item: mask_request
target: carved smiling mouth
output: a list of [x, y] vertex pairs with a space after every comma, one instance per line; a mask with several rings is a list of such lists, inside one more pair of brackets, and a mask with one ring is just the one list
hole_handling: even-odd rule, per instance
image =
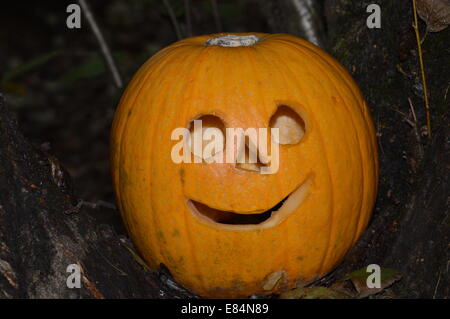
[[202, 203], [188, 199], [187, 204], [194, 217], [216, 228], [232, 230], [248, 230], [261, 229], [273, 227], [279, 224], [287, 217], [296, 211], [298, 207], [302, 204], [309, 192], [309, 189], [312, 183], [312, 178], [310, 177], [287, 196], [270, 209], [263, 211], [257, 211], [253, 213], [241, 213], [219, 210]]

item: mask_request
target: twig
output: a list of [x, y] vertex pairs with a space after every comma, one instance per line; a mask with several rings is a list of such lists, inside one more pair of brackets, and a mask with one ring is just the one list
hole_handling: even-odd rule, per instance
[[110, 50], [102, 34], [88, 5], [86, 0], [79, 0], [79, 3], [90, 26], [99, 44], [102, 53], [106, 61], [108, 67], [113, 77], [116, 86], [120, 89], [123, 87], [123, 82], [117, 67], [115, 63]]
[[440, 283], [441, 277], [441, 271], [439, 271], [439, 274], [437, 282], [434, 290], [433, 297], [432, 299], [435, 299], [436, 297], [437, 290]]
[[186, 33], [188, 37], [192, 36], [192, 32], [191, 15], [190, 4], [190, 0], [184, 0], [185, 15], [186, 21]]
[[410, 106], [410, 110], [412, 114], [414, 122], [415, 123], [417, 124], [417, 119], [414, 108], [412, 104], [412, 102], [410, 98], [408, 96], [408, 101]]
[[93, 209], [96, 209], [101, 207], [106, 208], [113, 210], [115, 210], [117, 209], [115, 205], [111, 203], [101, 200], [100, 200], [93, 202], [89, 202], [82, 200], [81, 201], [80, 201], [84, 207], [85, 206], [89, 207]]
[[383, 147], [381, 142], [381, 138], [382, 134], [380, 130], [381, 130], [380, 119], [379, 115], [377, 118], [377, 132], [376, 134], [379, 147], [381, 151], [382, 156], [384, 157], [385, 155]]
[[216, 0], [210, 0], [212, 8], [214, 18], [216, 26], [218, 32], [222, 32], [222, 25], [219, 12], [218, 5]]
[[[81, 275], [81, 280], [82, 280], [84, 285], [89, 292], [94, 298], [99, 299], [105, 299], [105, 298], [101, 292], [99, 291], [94, 283], [88, 279], [88, 277], [84, 274], [84, 270]], [[78, 265], [80, 266], [79, 262]]]
[[422, 45], [425, 40], [428, 34], [428, 28], [426, 28], [424, 36], [422, 38], [420, 43], [421, 43]]
[[84, 206], [94, 209], [100, 208], [101, 207], [109, 209], [116, 210], [117, 209], [115, 205], [101, 200], [99, 200], [95, 202], [88, 202], [82, 199], [80, 199], [75, 206], [65, 211], [64, 210], [64, 214], [69, 215], [74, 213], [78, 213], [80, 209]]
[[167, 10], [172, 23], [175, 30], [176, 35], [179, 41], [180, 40], [182, 39], [182, 36], [179, 24], [177, 20], [174, 12], [168, 0], [163, 0], [163, 2]]
[[421, 44], [419, 32], [418, 23], [416, 4], [416, 0], [412, 0], [413, 6], [414, 22], [413, 27], [415, 31], [416, 38], [418, 50], [421, 73], [422, 83], [423, 87], [425, 104], [427, 123], [428, 138], [431, 139], [432, 135], [431, 128], [431, 123], [429, 107], [428, 94], [425, 75]]
[[408, 119], [407, 121], [414, 129], [414, 130], [418, 144], [419, 152], [420, 159], [421, 158], [423, 157], [423, 148], [421, 142], [421, 140], [417, 123], [417, 118], [415, 112], [414, 107], [410, 98], [408, 96], [408, 100], [410, 108], [411, 113], [414, 121], [413, 123], [409, 123]]
[[127, 276], [127, 273], [126, 273], [116, 266], [106, 257], [102, 253], [98, 248], [94, 246], [94, 248], [97, 254], [104, 258], [108, 264], [112, 266], [113, 268], [117, 270], [118, 273], [122, 276]]
[[133, 246], [128, 243], [124, 241], [122, 241], [121, 244], [130, 252], [132, 256], [135, 260], [138, 263], [142, 266], [144, 270], [148, 272], [152, 272], [152, 270], [150, 268], [142, 258], [136, 251], [133, 247]]
[[397, 64], [396, 67], [399, 72], [406, 77], [408, 77], [408, 75], [403, 69], [400, 64]]

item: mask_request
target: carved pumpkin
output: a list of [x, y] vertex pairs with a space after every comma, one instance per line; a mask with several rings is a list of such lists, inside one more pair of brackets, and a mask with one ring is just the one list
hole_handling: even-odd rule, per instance
[[[358, 239], [369, 221], [377, 191], [378, 165], [374, 128], [365, 102], [353, 79], [335, 59], [311, 43], [290, 35], [253, 33], [230, 36], [222, 34], [189, 38], [164, 48], [145, 63], [131, 81], [120, 102], [112, 127], [111, 144], [113, 182], [119, 207], [126, 227], [138, 251], [154, 271], [163, 263], [178, 283], [203, 297], [244, 297], [253, 294], [275, 293], [314, 281], [333, 269]], [[275, 174], [261, 174], [262, 163], [251, 164], [227, 163], [175, 163], [171, 155], [175, 142], [171, 136], [174, 128], [191, 128], [195, 119], [203, 119], [203, 125], [221, 130], [225, 128], [279, 128], [279, 168]]]

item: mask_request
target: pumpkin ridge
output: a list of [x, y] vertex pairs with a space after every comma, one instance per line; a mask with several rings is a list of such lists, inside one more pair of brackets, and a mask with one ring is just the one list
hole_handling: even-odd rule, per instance
[[[347, 70], [333, 61], [330, 61], [319, 56], [325, 63], [340, 72], [336, 72], [338, 77], [345, 83], [348, 90], [359, 105], [361, 104], [360, 110], [362, 120], [364, 124], [364, 130], [358, 129], [358, 126], [355, 126], [358, 132], [366, 136], [369, 141], [368, 145], [369, 151], [374, 157], [377, 157], [377, 150], [373, 140], [367, 133], [373, 131], [373, 122], [372, 124], [368, 122], [368, 117], [366, 113], [369, 111], [367, 104], [361, 97], [361, 93], [357, 87], [352, 78], [349, 77]], [[364, 219], [360, 216], [363, 214], [361, 213], [363, 200], [361, 200], [361, 206], [359, 213], [357, 228], [354, 234], [353, 243], [355, 243], [359, 237], [365, 225], [364, 225], [370, 216]], [[366, 173], [367, 169], [365, 161], [362, 160], [362, 148], [359, 136], [357, 136], [359, 144], [359, 153], [361, 160], [361, 170], [363, 174], [363, 180], [362, 187], [364, 187], [365, 183], [370, 178], [367, 178]], [[377, 180], [377, 168], [376, 168], [378, 160], [379, 159], [375, 158], [374, 163], [375, 163], [375, 167], [368, 168], [373, 172], [372, 176], [373, 180]], [[333, 80], [333, 84], [336, 88], [338, 87]], [[367, 193], [366, 197], [371, 197], [371, 195]], [[353, 121], [353, 115], [349, 112], [352, 119]], [[346, 100], [341, 97], [342, 102]], [[364, 193], [364, 188], [363, 189], [363, 195]]]
[[[291, 269], [295, 268], [291, 266], [293, 263], [294, 254], [292, 254], [288, 251], [289, 249], [288, 244], [287, 246], [287, 241], [284, 241], [284, 247], [283, 251], [284, 255], [284, 259], [287, 260], [287, 269]], [[260, 54], [259, 57], [271, 66], [272, 62], [268, 62], [268, 60], [263, 50], [260, 50]], [[269, 127], [270, 123], [270, 117], [274, 115], [277, 111], [278, 105], [277, 105], [271, 116], [270, 116], [267, 124]], [[289, 81], [287, 81], [287, 77], [281, 72], [279, 72], [280, 76], [285, 79], [285, 83], [289, 83]], [[291, 232], [289, 232], [287, 228], [285, 234], [285, 238], [289, 238]], [[270, 45], [266, 45], [265, 49], [269, 48], [270, 50]], [[309, 128], [307, 133], [305, 130], [305, 135], [303, 138], [309, 133]], [[258, 47], [255, 47], [255, 50], [258, 50]], [[279, 185], [282, 181], [278, 181]], [[276, 104], [276, 101], [273, 102]]]
[[[288, 40], [282, 39], [276, 39], [280, 42], [285, 42], [293, 51], [297, 50], [301, 50], [306, 54], [310, 56], [318, 56], [320, 60], [311, 59], [312, 63], [314, 63], [319, 69], [324, 70], [323, 66], [318, 61], [322, 61], [331, 66], [326, 59], [322, 57], [316, 52], [307, 46], [300, 46], [296, 43]], [[344, 99], [340, 96], [342, 91], [337, 88], [334, 80], [325, 72], [321, 73], [328, 78], [329, 82], [338, 94], [340, 98], [344, 105], [347, 115], [350, 120], [355, 131], [359, 132], [359, 128], [355, 125], [353, 116], [349, 112], [348, 106], [344, 101]], [[358, 144], [359, 155], [360, 161], [355, 161], [360, 164], [360, 182], [361, 187], [364, 187], [364, 171], [361, 164], [362, 158], [361, 145], [360, 140], [358, 134], [354, 134]], [[358, 202], [358, 222], [354, 225], [358, 230], [361, 218], [363, 198], [361, 197]], [[335, 223], [331, 222], [330, 238], [334, 238], [335, 236], [334, 224]], [[326, 254], [324, 260], [328, 259], [330, 250], [328, 244]], [[358, 103], [358, 101], [351, 90], [349, 90], [356, 103]], [[358, 234], [358, 231], [356, 231], [353, 238], [352, 242], [355, 242], [355, 238]], [[348, 140], [346, 145], [350, 145]], [[335, 112], [336, 112], [336, 108], [333, 108]], [[359, 106], [358, 109], [362, 109]], [[364, 188], [363, 193], [364, 195]]]
[[[324, 60], [330, 67], [337, 71], [338, 75], [345, 83], [351, 92], [355, 99], [362, 102], [361, 105], [363, 105], [362, 110], [363, 110], [362, 115], [366, 125], [366, 130], [372, 132], [370, 133], [375, 133], [374, 124], [370, 117], [370, 111], [366, 102], [362, 96], [362, 94], [356, 83], [349, 73], [347, 69], [340, 64], [336, 62], [334, 58], [330, 55], [319, 48], [311, 44], [308, 44], [312, 51], [314, 51], [320, 59]], [[374, 162], [378, 163], [377, 148], [377, 142], [370, 138], [370, 144], [371, 152], [374, 156]], [[377, 180], [378, 176], [378, 164], [376, 163], [373, 177], [374, 180]], [[323, 54], [326, 58], [320, 55]]]
[[[322, 275], [322, 271], [324, 264], [325, 259], [328, 253], [329, 247], [331, 240], [332, 236], [331, 229], [333, 224], [334, 206], [334, 197], [333, 195], [334, 185], [331, 174], [330, 166], [327, 154], [323, 137], [319, 129], [317, 129], [315, 134], [318, 134], [324, 156], [324, 160], [329, 182], [329, 186], [330, 206], [329, 205], [330, 213], [330, 219], [328, 233], [328, 238], [326, 248], [320, 263], [319, 270], [319, 274]], [[282, 58], [279, 62], [284, 64], [286, 68], [285, 68], [292, 76], [294, 79], [296, 74], [293, 70], [291, 66], [286, 63]], [[291, 48], [292, 50], [297, 51], [298, 49], [297, 45], [292, 45]], [[277, 55], [279, 55], [277, 51], [273, 50], [273, 48], [267, 48], [271, 51]], [[304, 95], [306, 100], [309, 100], [308, 95]], [[304, 86], [297, 82], [295, 82], [299, 85]], [[275, 39], [276, 41], [280, 41], [280, 39]], [[278, 70], [282, 70], [279, 67]], [[285, 76], [284, 76], [286, 78], [290, 78]], [[286, 83], [290, 83], [289, 81]]]
[[[258, 72], [255, 67], [255, 56], [257, 56], [257, 47], [255, 46], [251, 48], [253, 49], [251, 50], [247, 50], [246, 54], [248, 59], [248, 64], [253, 72], [253, 74], [258, 74]], [[255, 85], [258, 97], [259, 97], [258, 100], [263, 101], [266, 99], [261, 98], [265, 95], [261, 93], [263, 92], [262, 91], [261, 88], [255, 83]], [[254, 82], [258, 82], [258, 79], [259, 78], [255, 77]], [[268, 124], [267, 122], [267, 128], [269, 125]]]
[[[364, 135], [369, 142], [367, 146], [370, 154], [373, 154], [373, 161], [374, 165], [366, 164], [362, 159], [362, 147], [359, 136], [357, 136], [359, 143], [361, 162], [363, 177], [363, 187], [368, 180], [373, 180], [377, 181], [378, 175], [378, 163], [377, 148], [374, 139], [369, 136], [369, 133], [374, 133], [374, 126], [368, 114], [369, 110], [367, 104], [363, 98], [359, 89], [355, 82], [351, 77], [346, 69], [341, 65], [337, 63], [332, 59], [322, 57], [318, 52], [314, 52], [318, 56], [320, 60], [324, 61], [327, 65], [336, 70], [335, 75], [344, 82], [350, 93], [360, 107], [359, 108], [362, 120], [364, 124], [364, 129], [358, 129], [358, 126], [355, 127], [360, 134]], [[371, 214], [364, 218], [362, 218], [362, 203], [368, 201], [370, 202], [370, 198], [375, 196], [377, 190], [376, 186], [373, 193], [366, 195], [366, 200], [361, 200], [361, 208], [359, 211], [359, 217], [356, 231], [354, 233], [353, 243], [355, 243], [361, 234], [366, 225]], [[367, 167], [372, 173], [370, 179], [367, 175]], [[333, 85], [340, 91], [334, 80]], [[353, 119], [353, 115], [349, 112], [352, 119]], [[342, 102], [346, 100], [341, 97]]]
[[[204, 62], [204, 56], [208, 54], [211, 48], [205, 46], [197, 55], [195, 59], [195, 63], [196, 67], [193, 66], [186, 79], [192, 83], [184, 93], [183, 100], [189, 100], [195, 90], [198, 76], [197, 68]], [[200, 264], [196, 256], [195, 251], [195, 242], [192, 238], [191, 234], [188, 228], [188, 218], [186, 210], [183, 214], [184, 216], [184, 226], [188, 242], [191, 244], [187, 245], [191, 248], [190, 252], [190, 256], [192, 256], [194, 267], [198, 273], [201, 283], [201, 289], [206, 290], [207, 286], [204, 280], [204, 274], [202, 273], [203, 267], [199, 267]], [[181, 185], [183, 196], [185, 196], [184, 191], [183, 185]], [[183, 108], [184, 114], [185, 114], [189, 111], [185, 108]], [[183, 168], [185, 166], [183, 163]]]
[[[178, 53], [176, 49], [180, 46], [176, 46], [178, 47], [174, 47], [165, 54], [159, 59], [155, 61], [154, 69], [146, 74], [144, 81], [142, 81], [143, 85], [139, 89], [132, 104], [129, 104], [131, 109], [135, 108], [138, 100], [142, 96], [143, 92], [147, 91], [150, 84], [152, 83], [147, 80], [151, 76], [159, 73], [166, 67], [171, 63]], [[162, 250], [161, 245], [159, 245], [153, 240], [151, 240], [152, 251], [162, 256]], [[129, 124], [130, 120], [130, 117], [127, 117], [127, 122], [122, 136], [127, 136], [132, 129]], [[150, 192], [149, 196], [149, 200], [151, 205], [151, 209], [154, 210], [153, 203], [153, 193], [155, 192]], [[154, 225], [160, 224], [156, 221], [156, 217], [154, 214], [150, 214]], [[126, 152], [123, 152], [121, 147], [121, 158], [120, 162], [123, 163], [124, 158], [122, 156], [126, 156]], [[158, 132], [154, 130], [149, 138], [150, 142], [154, 139], [154, 135]], [[157, 121], [155, 116], [154, 122]], [[150, 126], [153, 123], [149, 123]], [[138, 246], [138, 251], [140, 248]], [[125, 144], [125, 148], [127, 147]], [[152, 159], [149, 160], [153, 161]]]
[[[355, 124], [354, 117], [346, 101], [347, 99], [342, 99], [342, 91], [338, 87], [332, 77], [327, 74], [327, 72], [323, 72], [323, 75], [328, 78], [338, 95], [340, 101], [344, 107], [343, 108], [347, 114], [355, 131], [355, 137], [358, 144], [358, 154], [359, 160], [355, 161], [359, 164], [359, 177], [363, 196], [358, 197], [358, 221], [355, 225], [356, 228], [352, 241], [354, 243], [359, 234], [358, 233], [359, 225], [361, 221], [364, 197], [365, 193], [365, 183], [366, 179], [364, 175], [365, 170], [364, 169], [362, 154], [361, 143], [360, 137], [358, 135], [359, 131], [359, 127]], [[315, 60], [312, 60], [320, 70], [324, 71], [323, 66]], [[354, 95], [353, 97], [358, 105], [358, 101]], [[349, 146], [349, 142], [347, 139], [347, 143]], [[318, 61], [324, 61], [323, 59]], [[361, 114], [362, 118], [364, 116]], [[364, 118], [361, 119], [364, 121]]]
[[[326, 72], [322, 72], [323, 75], [327, 77], [334, 88], [339, 95], [340, 99], [345, 106], [346, 111], [352, 121], [352, 125], [357, 132], [366, 135], [364, 130], [360, 131], [359, 126], [355, 125], [353, 114], [349, 110], [348, 106], [345, 99], [343, 99], [341, 95], [342, 91], [338, 87], [333, 79]], [[306, 48], [305, 53], [311, 56], [317, 57], [318, 61], [312, 58], [312, 63], [316, 63], [314, 64], [323, 71], [324, 69], [322, 65], [317, 62], [321, 61], [333, 69], [333, 70], [338, 71], [335, 64], [331, 64], [328, 60], [322, 57], [318, 52], [320, 50], [314, 50], [304, 45], [302, 49]], [[357, 110], [358, 108], [360, 114], [366, 130], [369, 128], [367, 128], [366, 117], [364, 116], [363, 107], [359, 107], [360, 98], [358, 98], [352, 88], [349, 87], [348, 81], [347, 81], [341, 77], [339, 71], [334, 73], [339, 73], [338, 75], [344, 82], [350, 94], [355, 101], [358, 106]], [[360, 162], [361, 180], [362, 193], [364, 196], [364, 186], [367, 179], [365, 175], [364, 164], [363, 166], [362, 155], [361, 142], [358, 134], [355, 134], [356, 140], [357, 138], [359, 153], [358, 154], [360, 158], [359, 164]], [[364, 200], [360, 197], [358, 207], [358, 221], [356, 224], [356, 229], [352, 242], [354, 243], [359, 236], [360, 231], [361, 227], [361, 220], [363, 204]], [[288, 40], [278, 39], [283, 42], [289, 43], [292, 49], [296, 48], [298, 49], [294, 42]], [[340, 71], [348, 72], [344, 69]]]
[[[129, 91], [135, 92], [134, 96], [129, 97], [126, 95], [120, 100], [113, 123], [112, 128], [113, 133], [110, 138], [119, 141], [118, 149], [113, 154], [114, 163], [112, 169], [117, 166], [119, 166], [119, 170], [118, 170], [115, 183], [120, 187], [120, 191], [115, 192], [117, 197], [121, 215], [123, 211], [122, 205], [121, 194], [123, 191], [120, 186], [122, 178], [123, 172], [120, 168], [121, 167], [123, 151], [122, 150], [123, 145], [122, 141], [122, 137], [128, 126], [129, 117], [128, 116], [123, 120], [124, 122], [120, 128], [120, 131], [116, 133], [115, 126], [120, 125], [119, 121], [122, 119], [116, 115], [131, 110], [135, 104], [138, 97], [141, 93], [142, 88], [144, 87], [148, 79], [154, 72], [144, 72], [151, 67], [152, 63], [155, 63], [161, 60], [174, 50], [168, 50], [163, 52], [157, 57], [154, 57], [153, 62], [149, 58], [148, 64], [144, 64], [138, 71], [137, 78], [134, 78], [130, 81], [133, 83], [140, 82], [136, 93], [134, 87], [125, 90], [127, 95]], [[129, 220], [125, 215], [123, 219], [127, 229], [129, 229]], [[127, 103], [127, 99], [131, 99], [134, 101]], [[142, 73], [138, 72], [142, 69]], [[140, 77], [144, 77], [141, 81]]]

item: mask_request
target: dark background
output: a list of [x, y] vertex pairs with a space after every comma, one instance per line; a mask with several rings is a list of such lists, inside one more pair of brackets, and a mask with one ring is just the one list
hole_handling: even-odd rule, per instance
[[[3, 26], [0, 30], [0, 75], [16, 72], [20, 73], [2, 84], [0, 88], [16, 113], [24, 134], [35, 143], [49, 143], [52, 153], [61, 160], [73, 179], [77, 194], [85, 200], [113, 200], [112, 187], [110, 182], [108, 156], [108, 135], [115, 108], [122, 91], [117, 89], [105, 64], [96, 40], [86, 20], [82, 17], [82, 29], [70, 29], [66, 28], [66, 6], [77, 1], [42, 1], [34, 3], [27, 1], [14, 1], [0, 9], [0, 20]], [[125, 84], [148, 58], [162, 48], [176, 41], [177, 37], [164, 4], [159, 0], [114, 1], [96, 0], [89, 2], [91, 8], [115, 59]], [[260, 6], [254, 1], [220, 1], [221, 22], [225, 31], [242, 32], [250, 30], [269, 31], [266, 20], [260, 11]], [[218, 32], [209, 0], [192, 0], [192, 34], [204, 34]], [[180, 24], [185, 25], [183, 1], [170, 1]], [[35, 65], [23, 71], [23, 66]]]

